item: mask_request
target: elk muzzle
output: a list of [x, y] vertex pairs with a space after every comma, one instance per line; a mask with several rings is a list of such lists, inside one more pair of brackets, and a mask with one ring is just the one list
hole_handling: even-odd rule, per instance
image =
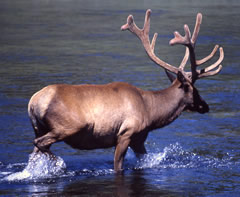
[[197, 88], [194, 88], [193, 93], [193, 104], [192, 104], [186, 108], [191, 111], [195, 111], [202, 114], [209, 112], [209, 107], [208, 105], [202, 97], [201, 97], [196, 89]]

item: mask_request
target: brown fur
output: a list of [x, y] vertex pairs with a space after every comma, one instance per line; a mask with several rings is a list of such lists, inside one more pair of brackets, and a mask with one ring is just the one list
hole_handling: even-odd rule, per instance
[[74, 148], [87, 150], [101, 148], [116, 147], [114, 162], [114, 169], [117, 171], [121, 170], [124, 157], [129, 145], [137, 155], [146, 153], [144, 143], [149, 131], [162, 127], [170, 123], [180, 115], [180, 114], [188, 105], [193, 104], [193, 97], [189, 98], [189, 92], [184, 92], [183, 84], [176, 79], [169, 88], [161, 91], [144, 91], [126, 83], [117, 82], [104, 85], [69, 85], [63, 84], [47, 86], [35, 94], [30, 100], [28, 110], [36, 136], [34, 143], [36, 147], [35, 151], [40, 151], [44, 152], [49, 151], [51, 144], [62, 140]]

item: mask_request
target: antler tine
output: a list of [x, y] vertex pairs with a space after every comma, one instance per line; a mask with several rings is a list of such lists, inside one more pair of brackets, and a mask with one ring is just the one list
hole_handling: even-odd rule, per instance
[[[209, 55], [204, 58], [200, 60], [196, 61], [196, 66], [198, 66], [205, 63], [211, 59], [215, 54], [219, 48], [219, 49], [220, 53], [219, 59], [213, 64], [200, 71], [198, 69], [197, 72], [200, 73], [197, 77], [198, 79], [201, 78], [209, 76], [212, 76], [217, 74], [221, 71], [222, 67], [223, 66], [219, 64], [224, 60], [224, 54], [223, 49], [221, 46], [220, 49], [219, 46], [220, 45], [215, 45], [214, 49], [212, 51]], [[196, 37], [198, 33], [200, 28], [199, 29], [202, 19], [202, 15], [200, 14], [197, 15], [196, 25], [194, 31], [194, 36], [196, 31], [196, 34], [197, 32]], [[194, 43], [195, 45], [196, 39], [194, 42], [195, 37], [193, 37], [192, 40]], [[218, 68], [215, 70], [213, 69]]]
[[175, 31], [174, 34], [175, 37], [174, 38], [170, 40], [169, 44], [172, 45], [179, 44], [186, 45], [186, 46], [190, 44], [191, 44], [191, 35], [188, 25], [185, 24], [184, 27], [185, 35], [184, 37], [179, 34], [179, 32]]
[[191, 35], [188, 25], [184, 25], [185, 36], [184, 37], [179, 34], [179, 32], [175, 31], [174, 34], [175, 37], [171, 40], [170, 40], [169, 44], [172, 45], [179, 44], [186, 45], [186, 48], [184, 57], [179, 67], [179, 69], [181, 69], [183, 71], [186, 64], [188, 60], [189, 56], [189, 49], [187, 45], [191, 44], [191, 38], [190, 40]]
[[141, 31], [142, 30], [138, 28], [135, 23], [132, 15], [129, 15], [127, 19], [127, 23], [121, 27], [122, 32], [123, 31], [128, 30], [130, 31], [138, 37], [140, 37]]
[[220, 56], [218, 60], [213, 64], [205, 68], [204, 71], [206, 72], [210, 71], [214, 69], [219, 65], [221, 65], [219, 64], [223, 61], [224, 57], [224, 54], [223, 49], [221, 46], [219, 50], [220, 52]]
[[139, 29], [134, 22], [133, 16], [131, 15], [129, 15], [127, 19], [127, 23], [121, 27], [121, 30], [128, 30], [134, 34], [141, 40], [146, 52], [152, 61], [154, 62], [161, 67], [173, 73], [177, 74], [179, 70], [179, 69], [167, 63], [160, 59], [155, 55], [154, 51], [157, 35], [157, 33], [154, 34], [151, 44], [150, 43], [149, 37], [150, 23], [150, 19], [151, 11], [149, 8], [146, 12], [144, 25], [143, 28], [144, 29]]
[[[198, 79], [209, 76], [212, 76], [217, 74], [221, 71], [222, 67], [222, 65], [220, 65], [224, 58], [224, 52], [222, 47], [219, 48], [220, 54], [219, 59], [213, 64], [199, 71], [200, 70], [196, 71], [201, 74], [198, 75]], [[215, 70], [213, 69], [218, 68]]]
[[219, 64], [218, 69], [212, 71], [204, 72], [198, 75], [198, 79], [205, 77], [212, 76], [216, 75], [217, 74], [221, 71], [222, 67], [222, 65], [220, 65]]
[[202, 14], [200, 13], [198, 13], [196, 19], [196, 21], [194, 31], [192, 37], [188, 25], [185, 24], [184, 27], [185, 35], [184, 37], [179, 34], [178, 32], [174, 32], [175, 37], [171, 40], [169, 41], [170, 45], [180, 44], [184, 45], [189, 49], [186, 49], [185, 55], [179, 68], [180, 68], [183, 70], [186, 64], [187, 60], [190, 54], [191, 72], [192, 73], [186, 72], [185, 72], [191, 79], [194, 84], [195, 81], [198, 77], [198, 73], [196, 69], [197, 65], [196, 62], [195, 53], [194, 48], [195, 50], [195, 46], [200, 29], [200, 27], [202, 20]]
[[149, 41], [149, 37], [150, 25], [150, 19], [151, 11], [149, 8], [146, 12], [145, 17], [144, 25], [142, 30], [146, 37], [146, 39], [147, 37]]
[[[218, 48], [220, 47], [218, 46], [220, 45], [216, 45], [213, 50], [210, 54], [210, 55], [207, 56], [201, 60], [196, 61], [197, 65], [198, 66], [210, 60], [215, 54], [217, 50], [219, 48], [219, 50], [220, 54], [219, 59], [213, 64], [200, 71], [198, 70], [199, 73], [204, 73], [208, 72], [214, 69], [219, 66], [220, 68], [220, 63], [223, 61], [224, 57], [224, 52], [222, 47]], [[201, 76], [198, 76], [198, 78], [201, 78], [202, 74], [199, 75]], [[221, 68], [219, 71], [220, 73]]]
[[188, 60], [189, 56], [189, 51], [188, 46], [187, 48], [186, 46], [185, 55], [179, 67], [181, 70], [184, 70], [184, 68]]
[[202, 22], [202, 14], [200, 13], [198, 13], [196, 19], [196, 21], [194, 31], [192, 36], [191, 43], [195, 46], [197, 39], [200, 29], [200, 26]]
[[196, 62], [197, 66], [198, 66], [205, 63], [211, 59], [215, 54], [216, 53], [218, 48], [219, 48], [219, 45], [215, 45], [214, 49], [212, 51], [209, 55], [204, 58], [200, 60], [196, 60]]
[[151, 44], [152, 51], [154, 52], [156, 40], [158, 35], [159, 34], [155, 33], [154, 34]]

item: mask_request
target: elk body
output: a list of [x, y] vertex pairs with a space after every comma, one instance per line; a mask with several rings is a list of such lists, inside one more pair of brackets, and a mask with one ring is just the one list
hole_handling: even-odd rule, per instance
[[[191, 36], [188, 26], [184, 25], [185, 35], [183, 38], [178, 32], [175, 32], [175, 38], [170, 41], [170, 45], [179, 44], [186, 45], [186, 50], [185, 55], [179, 67], [175, 67], [161, 60], [155, 55], [154, 50], [157, 34], [155, 34], [150, 44], [149, 38], [150, 18], [151, 10], [147, 10], [143, 29], [139, 29], [135, 24], [132, 15], [129, 16], [126, 24], [122, 26], [121, 30], [128, 30], [135, 34], [141, 41], [150, 59], [166, 70], [168, 76], [172, 82], [171, 86], [163, 90], [157, 91], [145, 91], [126, 83], [118, 82], [102, 85], [73, 85], [61, 84], [48, 86], [33, 95], [29, 103], [28, 111], [36, 136], [34, 143], [35, 147], [34, 152], [43, 152], [50, 153], [50, 146], [56, 142], [63, 141], [74, 148], [87, 150], [101, 148], [115, 147], [114, 164], [114, 169], [121, 172], [125, 153], [130, 146], [137, 156], [146, 153], [144, 144], [149, 132], [155, 129], [163, 127], [169, 124], [173, 121], [185, 110], [195, 111], [201, 113], [205, 113], [209, 111], [207, 103], [203, 100], [194, 86], [194, 82], [198, 79], [216, 74], [223, 68], [220, 64], [223, 59], [223, 49], [217, 46], [213, 50], [210, 55], [201, 60], [196, 60], [194, 50], [196, 41], [200, 27], [202, 15], [198, 13], [193, 36]], [[206, 62], [213, 57], [218, 48], [220, 52], [220, 56], [217, 62], [199, 71], [196, 67]], [[185, 73], [184, 68], [188, 59], [190, 55], [191, 71]], [[176, 77], [169, 73], [170, 72], [176, 74]]]

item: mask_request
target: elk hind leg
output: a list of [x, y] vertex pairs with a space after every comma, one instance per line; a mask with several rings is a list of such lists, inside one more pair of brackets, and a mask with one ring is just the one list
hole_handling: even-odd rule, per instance
[[42, 136], [35, 139], [34, 141], [35, 149], [34, 147], [34, 152], [37, 152], [35, 151], [40, 150], [42, 152], [50, 152], [49, 147], [50, 149], [50, 147], [53, 143], [57, 142], [57, 138], [55, 134], [52, 132], [48, 132], [48, 133]]
[[133, 143], [131, 144], [130, 145], [131, 149], [133, 150], [137, 158], [141, 158], [144, 154], [147, 154], [146, 147], [145, 149], [144, 143], [139, 144], [135, 144]]

